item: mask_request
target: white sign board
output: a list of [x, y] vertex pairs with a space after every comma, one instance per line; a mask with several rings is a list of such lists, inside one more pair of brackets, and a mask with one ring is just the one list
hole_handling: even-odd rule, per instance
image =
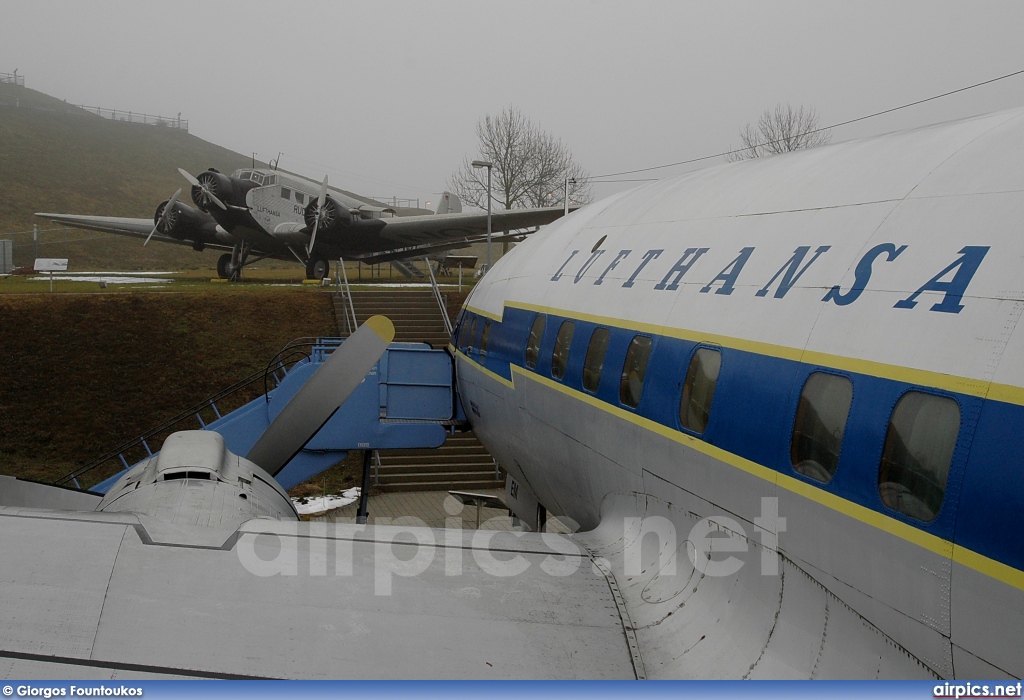
[[34, 265], [34, 270], [38, 272], [47, 271], [47, 272], [62, 271], [66, 271], [68, 268], [68, 259], [36, 258]]

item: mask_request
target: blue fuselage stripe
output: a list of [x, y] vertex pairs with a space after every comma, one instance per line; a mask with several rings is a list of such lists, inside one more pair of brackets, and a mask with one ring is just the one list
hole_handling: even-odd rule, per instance
[[[839, 370], [723, 346], [722, 363], [709, 423], [701, 438], [718, 448], [778, 472], [1014, 568], [1024, 571], [1024, 538], [1020, 534], [1024, 492], [1024, 407], [864, 374]], [[655, 334], [640, 405], [634, 410], [619, 403], [620, 376], [629, 343], [639, 332], [548, 313], [536, 368], [525, 367], [524, 353], [536, 312], [507, 306], [501, 321], [490, 319], [488, 350], [483, 357], [477, 350], [486, 318], [467, 310], [462, 315], [453, 342], [461, 326], [478, 318], [468, 357], [496, 375], [511, 381], [513, 365], [550, 379], [552, 354], [560, 323], [570, 320], [576, 324], [563, 385], [584, 394], [581, 373], [592, 331], [598, 327], [609, 328], [610, 335], [598, 391], [592, 395], [600, 401], [681, 432], [679, 405], [687, 367], [697, 342]], [[961, 425], [942, 508], [935, 520], [927, 524], [889, 509], [882, 502], [877, 489], [878, 467], [892, 409], [900, 397], [910, 389], [929, 391], [956, 399], [961, 409]], [[799, 394], [809, 374], [822, 370], [849, 377], [853, 384], [853, 397], [836, 476], [824, 485], [797, 473], [790, 462], [790, 443]]]

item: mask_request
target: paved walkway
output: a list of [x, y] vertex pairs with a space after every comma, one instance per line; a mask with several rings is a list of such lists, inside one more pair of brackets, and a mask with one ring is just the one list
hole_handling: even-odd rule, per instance
[[[428, 491], [424, 492], [393, 492], [370, 497], [368, 503], [368, 524], [420, 525], [433, 528], [458, 527], [465, 529], [477, 529], [477, 510], [475, 506], [464, 506], [446, 491]], [[512, 520], [506, 509], [483, 507], [480, 511], [480, 529], [497, 530], [513, 530]], [[324, 515], [311, 518], [320, 521], [355, 523], [358, 503], [354, 503]], [[547, 532], [568, 533], [574, 531], [558, 518], [549, 517]], [[503, 497], [504, 490], [482, 490], [474, 493]]]

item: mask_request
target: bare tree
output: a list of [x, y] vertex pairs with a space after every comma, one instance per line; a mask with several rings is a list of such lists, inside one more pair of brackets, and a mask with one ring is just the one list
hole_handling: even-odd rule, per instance
[[517, 109], [510, 106], [497, 115], [487, 115], [477, 123], [479, 154], [477, 158], [465, 158], [463, 164], [449, 179], [448, 188], [467, 204], [487, 209], [487, 173], [485, 169], [473, 169], [470, 160], [481, 159], [492, 163], [492, 196], [496, 208], [512, 209], [522, 207], [560, 206], [564, 203], [566, 177], [569, 181], [569, 203], [580, 204], [590, 201], [590, 176], [574, 159], [570, 150], [558, 139], [534, 124]]
[[726, 159], [731, 162], [819, 146], [827, 144], [831, 139], [830, 129], [820, 129], [818, 116], [814, 108], [801, 106], [795, 108], [790, 105], [777, 104], [774, 109], [765, 109], [755, 127], [748, 123], [740, 133], [742, 148], [727, 155]]

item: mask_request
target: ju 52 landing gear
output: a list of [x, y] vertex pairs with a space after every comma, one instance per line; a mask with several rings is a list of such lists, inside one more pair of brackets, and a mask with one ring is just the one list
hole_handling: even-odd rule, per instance
[[[235, 245], [231, 253], [226, 253], [219, 257], [217, 264], [217, 271], [220, 278], [235, 281], [239, 280], [251, 249], [251, 245], [242, 245]], [[264, 258], [260, 256], [253, 263]]]
[[217, 264], [217, 270], [218, 276], [222, 279], [230, 279], [233, 273], [232, 256], [230, 253], [226, 253], [219, 257]]
[[311, 258], [306, 265], [306, 278], [309, 279], [321, 280], [329, 275], [330, 271], [330, 263], [323, 259]]

